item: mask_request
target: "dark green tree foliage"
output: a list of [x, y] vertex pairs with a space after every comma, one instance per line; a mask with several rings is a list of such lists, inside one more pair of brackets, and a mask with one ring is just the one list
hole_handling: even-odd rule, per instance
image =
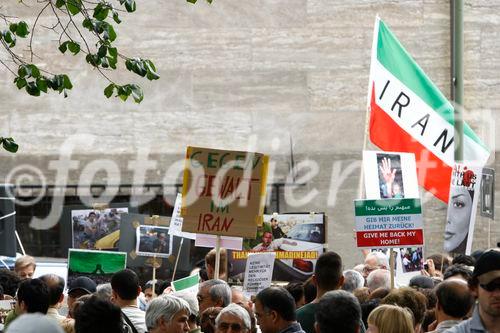
[[[137, 8], [136, 0], [38, 0], [33, 1], [37, 11], [36, 18], [32, 27], [23, 21], [17, 21], [7, 13], [2, 13], [0, 8], [0, 21], [5, 22], [5, 29], [0, 31], [0, 44], [5, 50], [11, 61], [7, 62], [0, 58], [0, 64], [6, 67], [14, 76], [14, 83], [18, 89], [22, 89], [31, 96], [39, 96], [52, 90], [62, 93], [65, 98], [73, 87], [70, 77], [63, 73], [55, 74], [37, 67], [33, 60], [35, 54], [32, 46], [35, 32], [40, 30], [44, 33], [52, 32], [59, 36], [59, 44], [58, 48], [61, 53], [76, 56], [80, 54], [84, 54], [86, 62], [95, 69], [109, 83], [104, 89], [104, 95], [108, 98], [114, 95], [124, 101], [131, 97], [136, 103], [140, 103], [144, 97], [143, 89], [137, 84], [133, 83], [120, 84], [114, 81], [108, 75], [111, 71], [121, 69], [124, 63], [125, 69], [149, 80], [156, 80], [160, 77], [152, 60], [124, 55], [113, 44], [118, 37], [114, 27], [122, 22], [122, 15], [135, 12]], [[37, 23], [41, 15], [47, 11], [52, 12], [55, 20], [52, 27], [37, 28]], [[27, 40], [30, 55], [28, 59], [18, 55], [16, 46], [18, 38]], [[13, 138], [0, 137], [0, 143], [4, 149], [10, 152], [16, 152], [18, 147]], [[87, 30], [92, 34], [90, 38], [83, 35], [82, 30]], [[185, 0], [193, 5], [198, 0]], [[20, 0], [21, 5], [29, 5]], [[204, 0], [209, 4], [213, 0]]]

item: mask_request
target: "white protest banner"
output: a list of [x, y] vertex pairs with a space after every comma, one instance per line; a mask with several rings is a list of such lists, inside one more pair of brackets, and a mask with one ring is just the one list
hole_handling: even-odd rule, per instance
[[199, 288], [199, 274], [194, 274], [196, 275], [189, 276], [178, 280], [172, 281], [171, 285], [173, 290], [177, 292], [178, 291], [184, 291], [188, 292], [197, 293]]
[[183, 219], [180, 214], [182, 202], [182, 194], [178, 192], [175, 203], [170, 224], [169, 234], [176, 236], [190, 239], [195, 240], [196, 238], [196, 233], [184, 232], [182, 230]]
[[[231, 250], [242, 250], [243, 244], [243, 238], [239, 237], [221, 236], [220, 247], [225, 248]], [[201, 247], [216, 248], [216, 242], [217, 236], [213, 235], [201, 234], [196, 234], [195, 247]]]
[[255, 294], [271, 285], [275, 259], [276, 253], [274, 252], [261, 252], [257, 253], [250, 253], [247, 260], [245, 272], [244, 285], [243, 290], [250, 294]]
[[381, 248], [407, 246], [418, 246], [423, 245], [423, 222], [421, 208], [420, 199], [386, 199], [382, 200], [354, 200], [355, 207], [357, 244], [358, 247]]

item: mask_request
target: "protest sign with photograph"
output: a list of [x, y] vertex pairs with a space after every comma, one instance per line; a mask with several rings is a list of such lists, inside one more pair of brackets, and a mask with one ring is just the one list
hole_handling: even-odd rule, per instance
[[193, 147], [188, 147], [187, 151], [183, 182], [181, 215], [183, 219], [182, 231], [225, 236], [255, 237], [256, 227], [262, 223], [262, 218], [265, 202], [268, 156], [260, 153], [221, 150]]
[[[416, 168], [415, 156], [413, 153], [393, 152], [367, 151], [363, 151], [363, 168], [365, 184], [366, 199], [405, 198], [420, 198]], [[404, 267], [403, 261], [411, 260], [411, 264], [407, 265], [400, 273], [419, 271], [423, 268], [423, 247], [416, 248], [402, 248], [397, 251], [400, 254], [397, 259], [396, 264], [400, 263], [400, 267]], [[414, 255], [414, 253], [418, 253], [422, 255]]]
[[452, 173], [446, 223], [444, 234], [444, 250], [451, 253], [460, 254], [470, 254], [472, 245], [477, 206], [480, 194], [481, 173], [482, 167], [466, 164], [455, 164]]
[[266, 288], [271, 286], [274, 264], [276, 256], [276, 252], [255, 252], [249, 254], [246, 263], [244, 282], [243, 290], [249, 294], [256, 294]]
[[164, 227], [148, 225], [142, 225], [136, 228], [136, 254], [144, 256], [152, 256], [168, 258], [171, 255], [172, 251], [173, 236], [168, 234], [168, 227]]
[[264, 224], [258, 228], [256, 239], [244, 239], [243, 246], [243, 251], [229, 251], [228, 255], [229, 263], [229, 278], [235, 281], [244, 279], [245, 268], [248, 255], [254, 252], [276, 252], [276, 257], [273, 274], [273, 281], [304, 281], [313, 274], [316, 260], [324, 252], [325, 234], [325, 222], [326, 216], [322, 213], [311, 214], [307, 213], [297, 214], [284, 214], [264, 215]]
[[363, 248], [370, 248], [397, 247], [406, 246], [411, 247], [423, 245], [423, 223], [420, 199], [384, 199], [382, 200], [354, 200], [355, 211], [356, 231], [357, 246]]
[[121, 213], [128, 213], [128, 208], [109, 208], [104, 210], [96, 210], [92, 209], [76, 210], [71, 210], [72, 232], [72, 247], [79, 249], [90, 249], [109, 250], [118, 249], [118, 244], [120, 236], [120, 231]]
[[94, 250], [87, 250], [69, 249], [68, 260], [68, 270], [67, 285], [71, 285], [73, 280], [80, 276], [86, 276], [92, 279], [98, 284], [106, 283], [110, 282], [113, 274], [126, 268], [126, 263], [127, 255], [123, 252], [102, 251]]

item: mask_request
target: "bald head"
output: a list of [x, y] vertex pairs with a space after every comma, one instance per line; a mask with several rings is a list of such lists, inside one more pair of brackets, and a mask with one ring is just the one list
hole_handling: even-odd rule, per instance
[[40, 279], [46, 283], [49, 289], [50, 306], [54, 306], [60, 302], [64, 300], [63, 294], [65, 283], [63, 278], [55, 274], [47, 274], [40, 277]]
[[435, 291], [438, 301], [436, 311], [441, 311], [446, 315], [457, 319], [461, 319], [467, 315], [473, 304], [474, 299], [468, 287], [467, 283], [461, 280], [446, 280], [436, 286]]

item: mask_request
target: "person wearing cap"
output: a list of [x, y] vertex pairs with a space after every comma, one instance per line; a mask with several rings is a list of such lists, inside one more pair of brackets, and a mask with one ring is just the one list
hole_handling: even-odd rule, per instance
[[444, 333], [481, 333], [485, 332], [492, 333], [500, 333], [500, 249], [496, 248], [484, 252], [478, 259], [475, 264], [472, 278], [469, 282], [469, 287], [472, 293], [477, 299], [476, 307], [471, 318], [449, 329]]
[[[71, 309], [75, 300], [84, 295], [88, 295], [96, 292], [96, 288], [97, 286], [95, 282], [91, 279], [85, 276], [80, 276], [71, 282], [69, 287], [68, 294], [67, 304], [69, 309]], [[68, 316], [71, 317], [71, 313], [69, 311]]]

